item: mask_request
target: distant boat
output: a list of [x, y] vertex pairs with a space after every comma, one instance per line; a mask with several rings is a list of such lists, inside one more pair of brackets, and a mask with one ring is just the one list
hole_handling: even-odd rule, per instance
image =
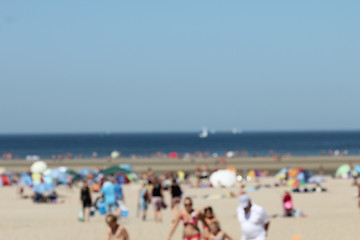
[[237, 128], [233, 128], [231, 132], [232, 132], [232, 134], [236, 135], [237, 134], [241, 134], [242, 132], [242, 130], [238, 130]]
[[199, 135], [199, 138], [207, 138], [208, 136], [208, 131], [206, 127], [204, 127], [203, 126], [202, 131]]

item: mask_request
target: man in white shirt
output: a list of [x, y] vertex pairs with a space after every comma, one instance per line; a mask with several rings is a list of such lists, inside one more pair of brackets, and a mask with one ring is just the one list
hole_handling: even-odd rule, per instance
[[240, 197], [240, 205], [237, 209], [237, 217], [241, 227], [243, 235], [242, 236], [242, 240], [265, 240], [267, 235], [268, 230], [270, 221], [269, 217], [265, 211], [262, 207], [253, 203], [248, 195], [242, 194]]

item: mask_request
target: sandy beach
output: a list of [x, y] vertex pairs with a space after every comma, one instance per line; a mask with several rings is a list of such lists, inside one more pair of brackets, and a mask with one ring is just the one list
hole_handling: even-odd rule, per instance
[[[15, 187], [0, 187], [0, 206], [2, 214], [0, 221], [0, 233], [1, 239], [17, 240], [24, 239], [34, 240], [91, 239], [105, 239], [106, 226], [103, 217], [98, 214], [92, 218], [90, 223], [77, 222], [77, 214], [80, 208], [79, 197], [79, 188], [74, 188], [72, 192], [62, 185], [58, 190], [62, 203], [54, 204], [35, 204], [29, 199], [21, 199], [17, 196]], [[303, 210], [307, 218], [272, 218], [268, 240], [291, 240], [293, 236], [299, 235], [302, 240], [308, 239], [312, 240], [335, 239], [349, 240], [358, 239], [360, 211], [357, 207], [357, 203], [355, 198], [356, 188], [351, 185], [351, 180], [334, 179], [328, 178], [324, 185], [329, 191], [325, 193], [293, 193], [295, 207]], [[169, 208], [164, 211], [163, 223], [154, 223], [153, 218], [153, 208], [149, 208], [147, 222], [142, 222], [136, 215], [138, 184], [124, 185], [126, 203], [130, 210], [128, 218], [124, 218], [120, 221], [128, 230], [132, 240], [161, 240], [166, 238], [171, 224], [171, 216]], [[198, 188], [192, 188], [184, 186], [185, 196], [190, 196], [194, 198], [194, 207], [198, 208], [208, 205], [213, 206], [216, 215], [220, 220], [223, 229], [235, 239], [240, 239], [241, 233], [235, 214], [239, 199], [234, 198], [224, 199], [204, 199], [205, 195], [215, 195], [227, 193], [231, 191], [238, 192], [239, 188], [235, 187], [226, 189]], [[281, 196], [288, 187], [279, 187], [277, 188], [265, 188], [249, 193], [254, 201], [265, 208], [269, 215], [282, 213], [281, 202]], [[179, 225], [173, 239], [180, 239], [183, 226]], [[276, 180], [272, 177], [260, 179], [260, 183], [272, 183]], [[169, 194], [166, 192], [166, 199], [169, 203]], [[256, 183], [248, 183], [247, 186], [251, 187]], [[31, 194], [28, 188], [25, 193]]]
[[[360, 165], [360, 156], [300, 156], [282, 157], [279, 161], [271, 157], [250, 157], [230, 158], [226, 159], [226, 165], [218, 165], [215, 158], [196, 158], [184, 160], [185, 159], [139, 158], [134, 159], [128, 158], [122, 158], [113, 160], [108, 158], [90, 159], [71, 159], [61, 160], [42, 159], [51, 168], [65, 166], [71, 169], [78, 170], [82, 168], [97, 168], [95, 167], [105, 168], [112, 165], [127, 164], [131, 164], [134, 168], [134, 172], [139, 173], [146, 172], [150, 166], [155, 172], [161, 173], [165, 171], [176, 171], [181, 170], [191, 172], [199, 165], [207, 165], [210, 169], [221, 168], [228, 166], [233, 166], [240, 171], [253, 169], [266, 170], [274, 174], [284, 167], [290, 167], [294, 168], [301, 167], [311, 170], [316, 174], [321, 170], [325, 173], [330, 175], [333, 174], [338, 167], [343, 164], [347, 164], [351, 162], [355, 165]], [[0, 160], [0, 166], [5, 168], [10, 171], [17, 172], [22, 172], [30, 167], [33, 161], [15, 160]]]

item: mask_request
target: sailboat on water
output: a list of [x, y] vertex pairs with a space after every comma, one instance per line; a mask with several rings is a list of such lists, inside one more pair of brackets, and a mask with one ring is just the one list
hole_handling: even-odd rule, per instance
[[206, 127], [204, 127], [203, 126], [202, 131], [203, 132], [199, 133], [199, 138], [207, 138], [208, 136], [208, 131]]
[[234, 128], [231, 130], [232, 134], [236, 135], [237, 134], [242, 134], [242, 130], [240, 128], [240, 130], [236, 128]]

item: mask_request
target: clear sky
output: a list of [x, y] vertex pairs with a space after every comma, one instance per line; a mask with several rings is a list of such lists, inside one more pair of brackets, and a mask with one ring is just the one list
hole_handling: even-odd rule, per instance
[[198, 131], [203, 126], [220, 130], [227, 130], [235, 127], [245, 130], [331, 130], [360, 129], [360, 14], [360, 0], [311, 0], [255, 1], [251, 0], [223, 1], [200, 0], [162, 1], [89, 0], [33, 1], [1, 0], [0, 8], [0, 133], [101, 132], [182, 131]]

